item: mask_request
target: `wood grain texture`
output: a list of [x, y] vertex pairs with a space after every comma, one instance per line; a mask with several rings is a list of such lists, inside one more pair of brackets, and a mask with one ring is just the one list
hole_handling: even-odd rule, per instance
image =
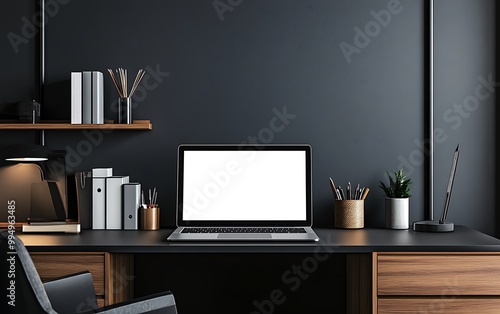
[[104, 297], [104, 253], [44, 253], [32, 252], [30, 254], [41, 279], [43, 282], [84, 271], [89, 271], [92, 275], [96, 295], [100, 297]]
[[372, 253], [372, 270], [371, 268], [372, 274], [372, 313], [377, 313], [378, 305], [378, 254], [379, 253], [376, 252]]
[[378, 254], [378, 262], [377, 283], [378, 295], [401, 295], [418, 296], [426, 295], [449, 296], [475, 295], [482, 296], [493, 296], [500, 295], [500, 254], [427, 254]]
[[105, 305], [111, 305], [117, 303], [131, 300], [134, 296], [134, 254], [117, 254], [105, 253], [106, 266], [105, 283], [106, 283], [105, 290]]
[[491, 314], [498, 314], [500, 310], [500, 299], [496, 298], [492, 299], [475, 298], [441, 298], [387, 298], [379, 299], [378, 304], [378, 313], [383, 314], [418, 313], [418, 314], [431, 313], [443, 313], [466, 314], [472, 313]]
[[70, 130], [93, 129], [102, 129], [125, 130], [152, 130], [152, 125], [149, 120], [134, 120], [132, 124], [117, 124], [113, 123], [97, 124], [71, 124], [67, 122], [61, 122], [45, 123], [43, 122], [34, 124], [24, 123], [0, 123], [0, 130]]
[[99, 308], [103, 307], [105, 305], [105, 301], [103, 297], [99, 297], [98, 299], [97, 297], [97, 304]]
[[372, 257], [371, 253], [367, 253], [363, 254], [348, 254], [346, 257], [346, 281], [347, 301], [346, 308], [348, 313], [358, 313], [363, 314], [372, 312]]

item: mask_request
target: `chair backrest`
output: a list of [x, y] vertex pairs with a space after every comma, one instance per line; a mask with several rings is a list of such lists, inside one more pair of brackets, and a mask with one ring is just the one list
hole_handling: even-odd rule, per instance
[[0, 309], [6, 309], [1, 313], [56, 313], [52, 307], [43, 285], [29, 254], [21, 240], [16, 237], [14, 230], [6, 230], [1, 232], [0, 241], [1, 251], [0, 260], [1, 270], [0, 281], [2, 289], [8, 287], [7, 293], [1, 293], [1, 299]]
[[44, 283], [45, 290], [50, 300], [53, 309], [59, 313], [82, 313], [98, 309], [95, 290], [91, 273], [88, 271], [83, 271], [85, 272], [76, 273], [50, 281]]

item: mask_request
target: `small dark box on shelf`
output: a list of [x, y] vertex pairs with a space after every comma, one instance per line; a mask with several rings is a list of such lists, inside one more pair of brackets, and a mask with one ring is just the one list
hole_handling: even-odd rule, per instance
[[10, 102], [0, 101], [0, 120], [17, 120], [21, 123], [37, 123], [40, 118], [40, 104], [35, 101], [23, 100], [25, 101]]

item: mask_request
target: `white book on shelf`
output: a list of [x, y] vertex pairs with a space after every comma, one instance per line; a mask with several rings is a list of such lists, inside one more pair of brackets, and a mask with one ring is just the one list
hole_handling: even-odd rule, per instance
[[92, 71], [83, 71], [82, 76], [82, 124], [92, 124], [92, 93], [93, 95], [92, 86]]
[[122, 192], [122, 185], [129, 182], [129, 176], [114, 176], [105, 178], [106, 182], [106, 229], [123, 229]]
[[96, 124], [104, 124], [104, 90], [103, 77], [103, 73], [98, 71], [93, 71], [92, 74], [92, 116], [91, 123]]
[[71, 72], [71, 124], [82, 124], [82, 72]]

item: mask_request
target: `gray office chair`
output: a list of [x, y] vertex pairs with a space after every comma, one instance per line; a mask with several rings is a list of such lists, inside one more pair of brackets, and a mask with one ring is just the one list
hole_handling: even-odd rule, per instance
[[52, 281], [43, 284], [27, 250], [21, 240], [13, 235], [9, 237], [8, 231], [1, 231], [0, 241], [2, 249], [1, 260], [0, 287], [7, 288], [7, 294], [2, 293], [0, 308], [2, 313], [99, 313], [154, 313], [177, 314], [175, 299], [171, 292], [164, 292], [114, 305], [98, 308], [92, 278], [89, 272], [80, 273]]

